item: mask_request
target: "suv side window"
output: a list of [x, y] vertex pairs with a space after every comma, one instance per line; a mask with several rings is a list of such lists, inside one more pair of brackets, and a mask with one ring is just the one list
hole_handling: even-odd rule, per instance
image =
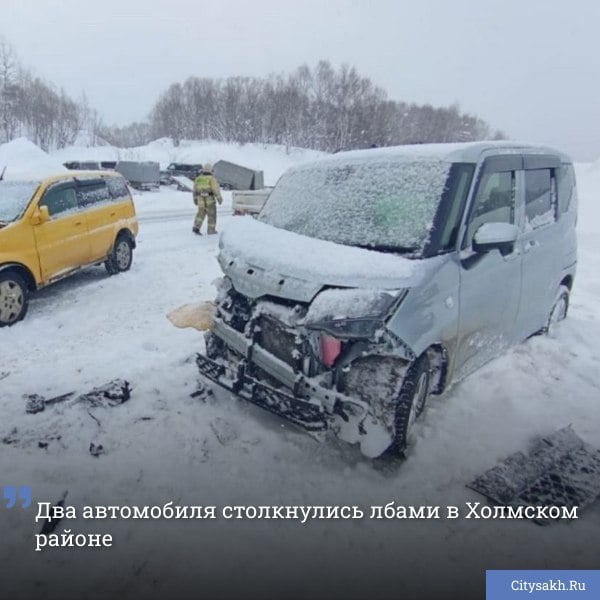
[[111, 201], [111, 196], [104, 180], [99, 179], [97, 180], [86, 180], [78, 182], [77, 193], [79, 205], [86, 208], [98, 203]]
[[76, 210], [78, 207], [77, 197], [74, 187], [58, 187], [50, 188], [44, 195], [40, 202], [40, 206], [48, 206], [49, 217], [60, 217], [64, 212]]
[[554, 222], [556, 219], [556, 184], [552, 169], [535, 169], [525, 171], [525, 205], [526, 227], [531, 229], [535, 229]]
[[515, 223], [515, 179], [513, 171], [504, 171], [502, 172], [490, 172], [484, 173], [479, 183], [471, 211], [465, 239], [462, 248], [470, 247], [475, 233], [479, 227], [485, 223], [492, 222]]
[[125, 179], [120, 177], [112, 177], [106, 179], [106, 183], [109, 193], [112, 198], [116, 200], [118, 199], [129, 198], [129, 191]]

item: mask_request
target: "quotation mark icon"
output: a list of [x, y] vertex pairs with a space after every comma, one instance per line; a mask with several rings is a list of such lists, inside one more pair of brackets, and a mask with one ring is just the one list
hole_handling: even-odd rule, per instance
[[7, 501], [6, 508], [9, 509], [13, 508], [16, 504], [18, 499], [22, 500], [21, 507], [24, 509], [29, 507], [32, 501], [32, 491], [30, 486], [22, 486], [18, 488], [14, 486], [5, 486], [3, 490], [3, 496]]

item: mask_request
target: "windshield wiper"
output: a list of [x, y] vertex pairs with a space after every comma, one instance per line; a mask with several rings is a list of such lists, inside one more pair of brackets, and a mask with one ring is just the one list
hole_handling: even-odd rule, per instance
[[418, 252], [419, 248], [415, 247], [407, 247], [392, 245], [386, 245], [364, 244], [358, 244], [357, 247], [380, 252], [396, 253], [401, 254], [413, 254]]

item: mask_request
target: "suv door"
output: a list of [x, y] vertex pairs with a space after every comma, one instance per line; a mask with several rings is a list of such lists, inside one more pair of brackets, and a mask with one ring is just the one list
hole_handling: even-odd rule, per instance
[[105, 180], [98, 178], [77, 180], [77, 196], [79, 204], [85, 212], [90, 241], [91, 261], [105, 259], [114, 242], [115, 234], [115, 224], [118, 219], [118, 213], [117, 206], [113, 200]]
[[513, 341], [521, 288], [521, 257], [519, 248], [515, 246], [512, 251], [504, 255], [496, 249], [483, 253], [476, 253], [472, 247], [473, 237], [479, 227], [485, 223], [499, 222], [518, 225], [517, 201], [518, 191], [516, 172], [522, 165], [521, 157], [514, 155], [488, 158], [481, 168], [473, 198], [465, 223], [460, 258], [460, 297], [458, 341], [454, 367], [458, 377], [466, 375], [497, 355]]
[[33, 225], [43, 282], [47, 283], [90, 261], [90, 247], [85, 216], [78, 205], [74, 182], [72, 180], [49, 185], [37, 206], [47, 206], [50, 219], [42, 224]]
[[525, 155], [524, 160], [524, 186], [523, 227], [520, 240], [523, 255], [522, 264], [522, 291], [518, 322], [518, 331], [522, 339], [542, 329], [546, 324], [557, 292], [563, 265], [564, 250], [561, 239], [557, 232], [557, 188], [556, 179], [560, 161], [558, 157], [550, 155]]

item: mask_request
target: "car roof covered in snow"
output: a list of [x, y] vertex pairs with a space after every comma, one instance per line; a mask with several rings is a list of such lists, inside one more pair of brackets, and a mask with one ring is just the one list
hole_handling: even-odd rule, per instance
[[407, 145], [340, 152], [309, 163], [304, 163], [299, 168], [303, 170], [312, 166], [340, 162], [379, 162], [389, 160], [407, 161], [432, 160], [467, 163], [476, 163], [487, 155], [528, 153], [529, 154], [549, 154], [559, 156], [562, 162], [572, 162], [567, 155], [549, 147], [512, 141], [479, 141], [481, 142], [423, 144]]

